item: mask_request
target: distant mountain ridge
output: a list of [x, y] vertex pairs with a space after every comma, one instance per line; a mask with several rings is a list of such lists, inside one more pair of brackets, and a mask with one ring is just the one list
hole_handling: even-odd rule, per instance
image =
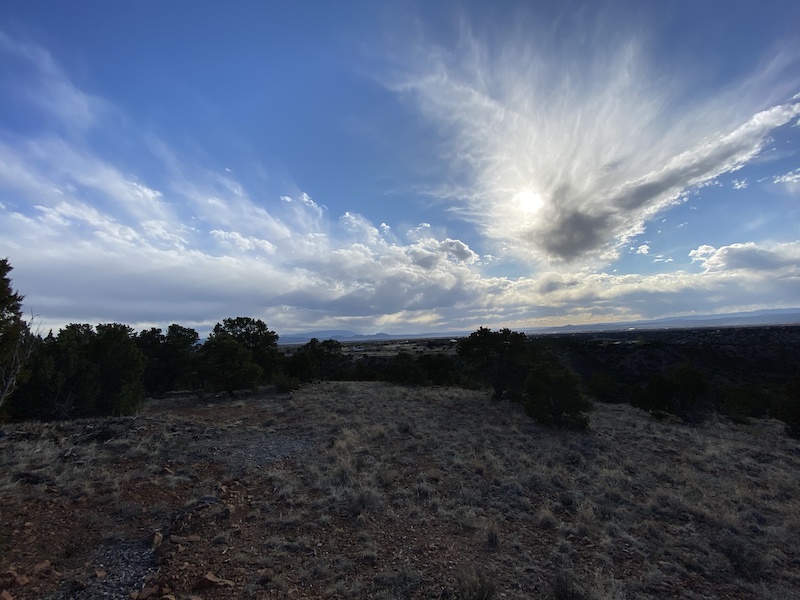
[[[309, 342], [313, 337], [321, 341], [331, 339], [339, 341], [372, 341], [384, 339], [403, 339], [416, 336], [404, 336], [400, 335], [394, 336], [385, 333], [367, 334], [359, 334], [355, 332], [346, 330], [320, 330], [308, 332], [280, 335], [279, 340], [279, 344], [303, 344]], [[437, 337], [439, 334], [432, 334], [431, 337]]]
[[[800, 307], [789, 309], [773, 309], [713, 315], [694, 315], [647, 320], [531, 328], [523, 329], [527, 333], [536, 334], [603, 331], [616, 331], [630, 329], [682, 329], [689, 328], [800, 324]], [[308, 332], [280, 335], [279, 344], [305, 344], [313, 338], [320, 340], [333, 339], [344, 342], [419, 339], [467, 336], [475, 330], [464, 331], [436, 332], [401, 334], [389, 334], [381, 332], [373, 334], [361, 334], [347, 330], [319, 330]]]
[[621, 322], [578, 325], [569, 325], [552, 328], [538, 328], [528, 331], [537, 333], [548, 332], [579, 331], [609, 331], [625, 329], [656, 329], [747, 326], [789, 324], [800, 324], [800, 308], [792, 309], [775, 309], [712, 315], [694, 315], [675, 317], [667, 317], [658, 319]]

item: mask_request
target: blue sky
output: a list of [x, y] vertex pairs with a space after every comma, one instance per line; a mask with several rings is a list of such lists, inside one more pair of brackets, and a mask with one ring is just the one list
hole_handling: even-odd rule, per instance
[[471, 330], [480, 326], [516, 328], [800, 306], [800, 5], [796, 2], [332, 2], [41, 2], [5, 2], [0, 30], [0, 253], [14, 265], [13, 280], [44, 331], [72, 322], [124, 322], [138, 329], [177, 323], [206, 331], [225, 316], [260, 317], [279, 333], [335, 328], [367, 333]]

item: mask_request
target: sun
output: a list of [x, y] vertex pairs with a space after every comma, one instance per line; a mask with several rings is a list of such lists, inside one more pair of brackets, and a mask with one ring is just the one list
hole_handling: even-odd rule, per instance
[[518, 192], [513, 198], [513, 202], [516, 203], [521, 211], [529, 214], [537, 212], [543, 205], [544, 201], [541, 195], [528, 189], [526, 189]]

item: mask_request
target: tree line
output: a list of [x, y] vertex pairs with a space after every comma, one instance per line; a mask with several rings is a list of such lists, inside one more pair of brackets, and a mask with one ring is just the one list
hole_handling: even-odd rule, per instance
[[287, 356], [278, 347], [279, 336], [260, 319], [239, 316], [221, 320], [202, 343], [196, 330], [173, 323], [166, 330], [151, 328], [137, 332], [127, 325], [116, 323], [93, 325], [74, 323], [43, 336], [32, 333], [21, 312], [22, 296], [11, 288], [9, 261], [0, 259], [0, 419], [54, 419], [135, 413], [145, 397], [160, 397], [172, 392], [235, 393], [271, 383], [284, 392], [317, 380], [387, 381], [404, 385], [434, 385], [492, 389], [493, 398], [520, 402], [531, 417], [542, 423], [581, 429], [587, 427], [591, 398], [605, 402], [624, 401], [654, 413], [671, 413], [690, 420], [713, 409], [735, 417], [776, 416], [786, 421], [788, 433], [800, 436], [800, 376], [792, 381], [773, 410], [765, 410], [766, 403], [756, 389], [728, 387], [722, 393], [712, 390], [707, 372], [686, 363], [651, 375], [645, 382], [624, 384], [602, 369], [580, 377], [571, 367], [568, 351], [555, 343], [504, 328], [496, 331], [482, 327], [457, 343], [455, 354], [400, 352], [393, 356], [345, 353], [339, 341], [313, 339]]
[[4, 389], [0, 410], [10, 419], [62, 419], [78, 417], [134, 414], [146, 396], [160, 396], [177, 391], [233, 393], [271, 383], [284, 391], [315, 380], [380, 380], [408, 385], [434, 385], [491, 386], [495, 399], [508, 398], [524, 401], [529, 414], [541, 422], [585, 428], [588, 421], [584, 411], [590, 407], [576, 374], [553, 357], [539, 354], [526, 335], [505, 329], [495, 332], [483, 327], [459, 343], [456, 355], [398, 353], [394, 357], [356, 356], [344, 353], [340, 341], [313, 339], [287, 357], [278, 348], [279, 336], [260, 319], [240, 316], [221, 320], [202, 344], [196, 330], [173, 323], [165, 331], [156, 327], [137, 332], [127, 325], [118, 323], [93, 325], [74, 323], [44, 337], [31, 333], [21, 313], [22, 296], [11, 289], [8, 260], [0, 262], [1, 290], [0, 353]]

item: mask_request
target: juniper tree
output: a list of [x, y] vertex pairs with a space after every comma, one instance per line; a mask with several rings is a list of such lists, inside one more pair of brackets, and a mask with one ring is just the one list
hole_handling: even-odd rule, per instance
[[21, 304], [24, 297], [12, 289], [9, 273], [13, 268], [7, 259], [1, 259], [0, 264], [0, 408], [14, 390], [18, 382], [24, 364], [30, 353], [31, 345], [31, 336], [28, 324], [23, 318]]

